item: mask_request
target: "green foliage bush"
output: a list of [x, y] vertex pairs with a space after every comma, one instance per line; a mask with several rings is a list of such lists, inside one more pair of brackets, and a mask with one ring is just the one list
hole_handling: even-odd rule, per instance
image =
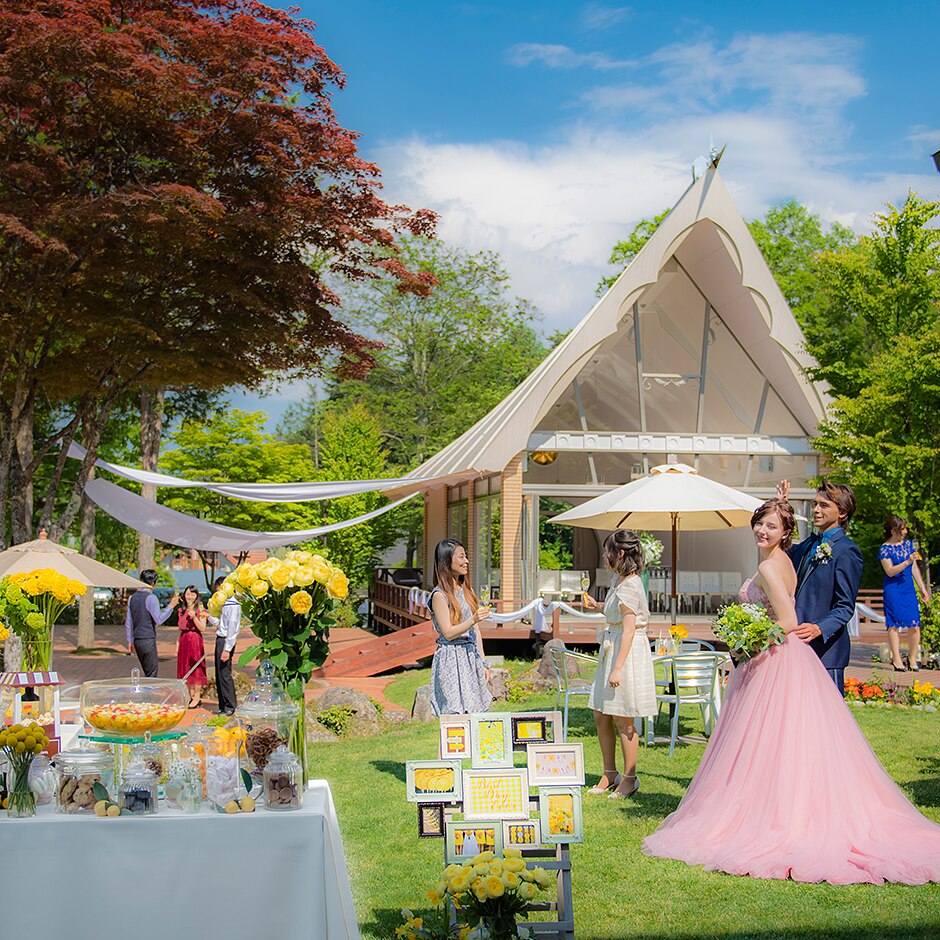
[[347, 732], [355, 710], [349, 706], [343, 705], [334, 705], [317, 713], [316, 717], [318, 722], [330, 731], [340, 737], [344, 736]]

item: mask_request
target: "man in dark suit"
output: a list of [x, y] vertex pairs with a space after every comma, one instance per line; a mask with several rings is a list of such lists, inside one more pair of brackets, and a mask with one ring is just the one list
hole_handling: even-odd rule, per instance
[[[799, 624], [795, 632], [802, 640], [810, 645], [820, 658], [840, 692], [844, 694], [844, 670], [849, 661], [851, 645], [846, 627], [854, 614], [863, 563], [859, 547], [846, 535], [846, 528], [856, 508], [856, 500], [850, 487], [822, 480], [813, 502], [812, 521], [817, 533], [787, 550], [798, 576], [795, 601], [796, 613]], [[782, 481], [777, 494], [787, 498], [789, 487], [787, 481]]]

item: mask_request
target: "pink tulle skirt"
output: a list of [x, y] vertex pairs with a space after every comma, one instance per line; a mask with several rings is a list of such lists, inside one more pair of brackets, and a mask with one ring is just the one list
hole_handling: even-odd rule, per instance
[[736, 875], [838, 884], [896, 882], [914, 885], [940, 880], [940, 827], [919, 813], [885, 771], [813, 650], [791, 634], [786, 641], [734, 670], [718, 722], [699, 767], [678, 809], [642, 844], [645, 853]]

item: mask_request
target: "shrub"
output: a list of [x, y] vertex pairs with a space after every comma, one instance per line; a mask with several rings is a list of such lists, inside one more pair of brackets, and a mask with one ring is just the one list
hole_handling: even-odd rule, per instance
[[317, 713], [316, 717], [318, 722], [330, 731], [340, 737], [345, 735], [355, 711], [352, 707], [344, 705], [333, 705]]

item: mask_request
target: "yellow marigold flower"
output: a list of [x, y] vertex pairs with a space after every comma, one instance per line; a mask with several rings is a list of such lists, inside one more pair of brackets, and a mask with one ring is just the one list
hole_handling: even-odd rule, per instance
[[536, 896], [537, 890], [535, 886], [529, 883], [524, 882], [518, 886], [517, 893], [522, 900], [529, 901], [533, 899]]
[[243, 587], [248, 588], [256, 578], [256, 574], [255, 567], [250, 564], [244, 564], [237, 569], [236, 574], [237, 583]]
[[348, 588], [349, 582], [347, 576], [341, 571], [336, 570], [327, 582], [326, 585], [327, 590], [332, 597], [338, 599], [344, 599], [348, 594]]
[[2, 623], [0, 623], [0, 642], [2, 642], [9, 638], [10, 633]]
[[317, 582], [325, 585], [329, 581], [333, 574], [333, 566], [324, 558], [318, 555], [314, 555], [311, 560], [309, 566], [312, 571]]
[[495, 898], [503, 895], [505, 891], [505, 887], [501, 878], [494, 875], [490, 875], [485, 880], [484, 885], [488, 896]]
[[505, 859], [513, 858], [522, 859], [522, 850], [518, 848], [512, 847], [504, 848], [503, 855]]
[[268, 577], [272, 586], [275, 590], [280, 591], [286, 588], [291, 583], [291, 570], [283, 567], [279, 567], [271, 571]]
[[307, 591], [301, 590], [292, 594], [290, 598], [290, 606], [293, 612], [300, 615], [308, 614], [312, 606], [312, 597]]
[[296, 585], [302, 587], [306, 587], [313, 583], [315, 579], [312, 569], [308, 566], [302, 566], [294, 570], [293, 576], [293, 580]]
[[259, 578], [251, 584], [250, 591], [253, 596], [260, 598], [266, 595], [269, 589], [269, 585], [268, 581], [262, 578]]
[[79, 597], [84, 596], [87, 592], [87, 586], [83, 583], [77, 580], [69, 579], [68, 583], [69, 591], [75, 596]]

